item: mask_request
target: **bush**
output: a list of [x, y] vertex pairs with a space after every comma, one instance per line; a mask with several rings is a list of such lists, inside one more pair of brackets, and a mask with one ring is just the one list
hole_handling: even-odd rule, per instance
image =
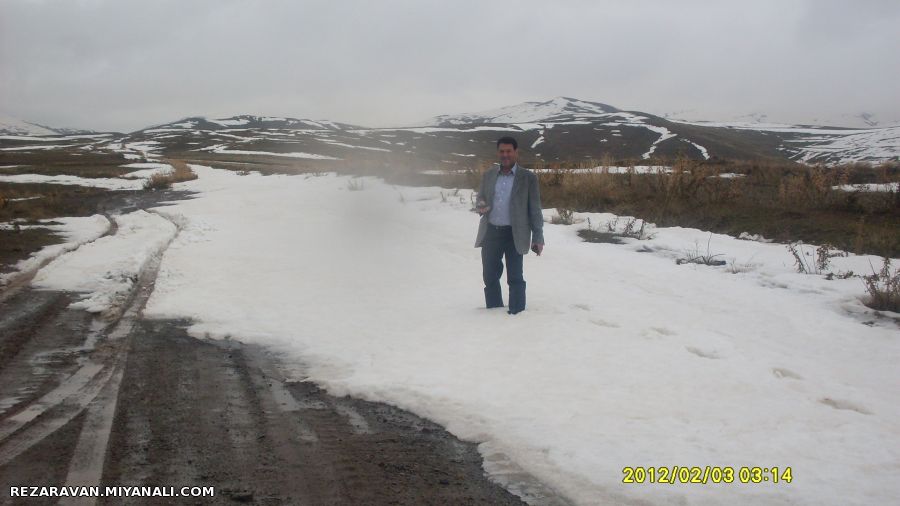
[[165, 162], [173, 167], [173, 171], [166, 173], [154, 173], [144, 184], [144, 189], [148, 190], [152, 190], [170, 188], [173, 183], [197, 179], [198, 176], [191, 170], [188, 164], [181, 160], [166, 160]]
[[574, 211], [570, 209], [562, 208], [557, 208], [557, 215], [551, 218], [551, 223], [555, 224], [572, 225], [574, 222]]
[[144, 190], [152, 190], [165, 189], [170, 187], [172, 183], [170, 178], [170, 174], [166, 173], [154, 173], [144, 184]]
[[350, 191], [361, 191], [365, 188], [364, 181], [361, 179], [353, 178], [349, 180], [348, 179], [347, 188]]
[[833, 273], [827, 273], [831, 266], [830, 259], [836, 257], [847, 257], [847, 253], [836, 249], [833, 245], [827, 244], [821, 245], [815, 250], [816, 254], [814, 265], [805, 259], [809, 254], [802, 249], [803, 243], [799, 241], [787, 244], [787, 249], [791, 252], [795, 260], [795, 267], [798, 273], [809, 274], [827, 274], [833, 277]]
[[883, 310], [896, 312], [900, 312], [900, 270], [891, 271], [891, 258], [885, 257], [883, 261], [883, 265], [880, 271], [875, 272], [873, 267], [873, 274], [863, 277], [864, 284], [869, 295], [866, 305], [877, 310]]

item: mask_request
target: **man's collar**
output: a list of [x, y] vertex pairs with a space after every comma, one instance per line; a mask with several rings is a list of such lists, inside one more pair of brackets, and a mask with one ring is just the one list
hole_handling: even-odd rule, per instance
[[[511, 171], [512, 175], [515, 175], [516, 173], [517, 167], [517, 163], [514, 163], [513, 167], [512, 165]], [[503, 174], [502, 168], [503, 167], [498, 165], [498, 174]]]

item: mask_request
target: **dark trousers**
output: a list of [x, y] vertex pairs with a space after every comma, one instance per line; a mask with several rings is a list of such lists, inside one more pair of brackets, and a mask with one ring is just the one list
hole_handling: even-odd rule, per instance
[[526, 285], [523, 275], [523, 255], [517, 252], [513, 241], [512, 228], [508, 226], [496, 226], [489, 223], [481, 248], [485, 300], [487, 308], [502, 307], [503, 303], [500, 281], [504, 268], [502, 258], [506, 257], [507, 282], [509, 289], [509, 312], [516, 313], [524, 310], [526, 299], [525, 295]]

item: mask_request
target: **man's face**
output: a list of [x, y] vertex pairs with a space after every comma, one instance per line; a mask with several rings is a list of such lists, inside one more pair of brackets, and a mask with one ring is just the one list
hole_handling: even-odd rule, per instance
[[511, 169], [513, 165], [517, 162], [518, 153], [512, 144], [505, 144], [501, 143], [498, 147], [498, 155], [501, 167], [505, 169]]

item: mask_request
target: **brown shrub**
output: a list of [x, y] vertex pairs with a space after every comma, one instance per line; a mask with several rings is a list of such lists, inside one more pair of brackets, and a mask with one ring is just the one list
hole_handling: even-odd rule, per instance
[[144, 184], [144, 189], [151, 190], [169, 188], [174, 183], [197, 179], [198, 176], [192, 171], [187, 163], [182, 160], [177, 160], [169, 159], [164, 161], [173, 167], [173, 171], [166, 173], [154, 173]]

